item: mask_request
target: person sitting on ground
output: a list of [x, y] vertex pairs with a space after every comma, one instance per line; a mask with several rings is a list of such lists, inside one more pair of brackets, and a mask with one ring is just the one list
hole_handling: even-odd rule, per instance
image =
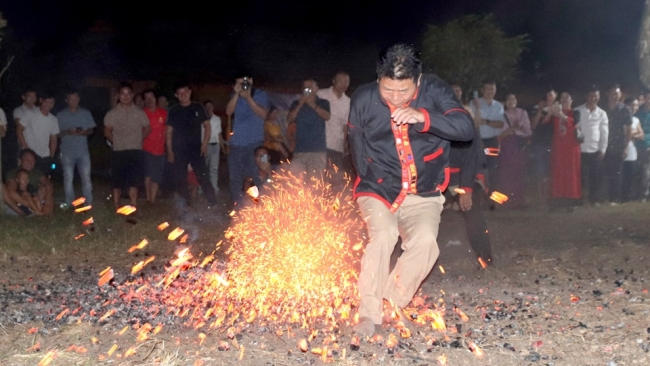
[[18, 207], [16, 201], [11, 198], [11, 192], [18, 192], [18, 188], [17, 176], [19, 170], [24, 170], [28, 172], [29, 177], [28, 182], [37, 189], [38, 199], [41, 203], [43, 208], [43, 215], [48, 216], [52, 214], [54, 206], [53, 193], [53, 188], [52, 184], [46, 176], [39, 170], [35, 169], [36, 159], [36, 153], [30, 149], [24, 149], [20, 154], [18, 168], [13, 169], [7, 173], [6, 186], [5, 203], [15, 212], [19, 215], [24, 215], [24, 213], [16, 211]]
[[261, 146], [255, 149], [254, 153], [256, 165], [256, 173], [251, 177], [246, 177], [243, 183], [244, 195], [246, 198], [243, 205], [244, 207], [248, 204], [250, 200], [258, 197], [254, 197], [247, 191], [252, 187], [257, 187], [258, 191], [258, 195], [262, 195], [263, 191], [270, 188], [272, 183], [272, 174], [273, 170], [271, 166], [269, 150], [265, 146]]
[[39, 215], [39, 216], [43, 215], [43, 206], [38, 197], [38, 190], [34, 185], [30, 184], [29, 179], [30, 173], [24, 169], [19, 169], [16, 174], [16, 190], [8, 192], [18, 207], [24, 214], [26, 216]]

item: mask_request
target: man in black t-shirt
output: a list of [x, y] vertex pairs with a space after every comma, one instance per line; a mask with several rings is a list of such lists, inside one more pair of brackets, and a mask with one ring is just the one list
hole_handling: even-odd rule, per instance
[[[207, 151], [209, 139], [211, 135], [211, 127], [207, 113], [202, 105], [191, 101], [191, 90], [188, 83], [180, 82], [175, 89], [175, 95], [179, 103], [169, 109], [168, 114], [166, 134], [166, 142], [168, 161], [173, 164], [174, 178], [176, 190], [189, 206], [191, 201], [187, 181], [188, 164], [191, 165], [210, 207], [216, 203], [215, 192], [208, 177], [204, 157]], [[206, 129], [203, 140], [201, 138], [201, 125]]]

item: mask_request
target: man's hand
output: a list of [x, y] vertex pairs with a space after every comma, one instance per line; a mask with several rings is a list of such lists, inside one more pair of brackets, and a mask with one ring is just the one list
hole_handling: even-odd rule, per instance
[[597, 158], [599, 160], [603, 160], [605, 156], [605, 152], [599, 152]]
[[174, 153], [170, 151], [169, 151], [167, 155], [168, 161], [168, 162], [173, 164], [174, 162]]
[[472, 207], [472, 194], [468, 192], [467, 193], [463, 193], [459, 195], [459, 201], [460, 207], [462, 211], [467, 211], [471, 209]]
[[471, 101], [473, 105], [477, 110], [480, 109], [480, 100], [478, 99], [474, 99]]
[[316, 94], [314, 93], [309, 93], [309, 94], [302, 97], [302, 98], [300, 99], [305, 98], [305, 103], [314, 109], [316, 108]]
[[243, 90], [243, 89], [239, 92], [239, 96], [247, 100], [250, 100], [251, 98], [251, 89]]
[[236, 94], [240, 94], [243, 89], [242, 86], [243, 79], [237, 79], [235, 84], [233, 87], [233, 89]]
[[409, 107], [399, 108], [395, 110], [391, 116], [392, 120], [398, 125], [405, 124], [412, 124], [420, 122], [424, 122], [425, 118], [423, 113], [413, 108]]
[[201, 150], [201, 156], [205, 156], [206, 155], [208, 150], [208, 146], [204, 144], [202, 144], [201, 147], [200, 152]]

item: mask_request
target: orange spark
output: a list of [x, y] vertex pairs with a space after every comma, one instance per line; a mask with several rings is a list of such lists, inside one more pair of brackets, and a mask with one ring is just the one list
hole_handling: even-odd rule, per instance
[[464, 194], [467, 192], [464, 189], [460, 188], [455, 188], [454, 191], [455, 192], [458, 194]]
[[469, 320], [469, 318], [463, 311], [456, 307], [453, 308], [453, 309], [456, 314], [460, 317], [463, 322], [468, 322]]
[[118, 346], [119, 345], [115, 344], [109, 349], [110, 350], [106, 353], [110, 356], [117, 350]]
[[439, 269], [441, 273], [445, 274], [445, 270], [443, 266], [441, 265], [439, 265]]
[[122, 336], [129, 328], [128, 324], [127, 326], [123, 327], [118, 333], [118, 335]]
[[358, 242], [360, 243], [355, 244], [352, 248], [353, 251], [358, 251], [363, 248], [363, 242]]
[[145, 239], [143, 239], [140, 243], [131, 247], [128, 251], [128, 253], [131, 253], [138, 249], [142, 249], [148, 245], [150, 243]]
[[45, 366], [50, 364], [56, 357], [56, 352], [54, 349], [53, 351], [49, 351], [40, 361], [38, 364], [38, 366]]
[[573, 303], [577, 303], [580, 299], [579, 297], [575, 296], [572, 294], [570, 297], [570, 301]]
[[240, 351], [239, 360], [241, 361], [243, 358], [245, 350], [245, 347], [243, 345], [240, 347]]
[[486, 156], [498, 156], [500, 152], [500, 150], [499, 148], [489, 147], [484, 149], [484, 152]]
[[174, 241], [175, 240], [181, 235], [184, 233], [184, 229], [182, 229], [179, 227], [178, 227], [168, 234], [168, 240]]
[[508, 201], [508, 197], [506, 195], [496, 191], [493, 191], [490, 197], [490, 199], [500, 204], [502, 204]]
[[87, 226], [93, 224], [94, 222], [94, 221], [93, 217], [90, 217], [90, 218], [82, 222], [83, 227], [84, 226]]
[[72, 206], [75, 207], [79, 206], [86, 202], [86, 201], [85, 197], [82, 197], [78, 198], [73, 201], [72, 202]]
[[432, 328], [435, 330], [446, 331], [446, 326], [443, 318], [439, 311], [432, 311], [431, 314], [433, 320], [432, 324]]
[[31, 347], [25, 350], [28, 352], [36, 352], [40, 351], [41, 347], [40, 342], [38, 342]]
[[302, 338], [298, 343], [298, 348], [304, 353], [308, 351], [309, 349], [309, 345], [306, 339]]
[[33, 327], [29, 329], [28, 332], [30, 334], [34, 334], [38, 332], [39, 328], [37, 327]]
[[100, 323], [105, 320], [109, 317], [113, 315], [116, 311], [113, 309], [111, 309], [101, 317], [99, 318], [98, 322], [100, 322]]
[[438, 357], [437, 360], [440, 365], [446, 365], [447, 363], [447, 357], [444, 355], [442, 355]]
[[85, 206], [77, 208], [73, 211], [76, 213], [79, 213], [87, 211], [88, 211], [93, 207], [90, 205], [86, 206]]
[[487, 266], [487, 264], [479, 255], [478, 260], [479, 264], [480, 262], [481, 267], [485, 269]]
[[98, 282], [98, 286], [100, 287], [109, 282], [114, 276], [114, 272], [112, 268], [108, 267], [100, 273], [100, 278]]
[[58, 321], [63, 318], [63, 316], [67, 315], [68, 314], [70, 310], [67, 308], [65, 309], [61, 312], [59, 313], [55, 319], [57, 320], [55, 321]]
[[188, 238], [188, 234], [184, 234], [186, 235], [183, 235], [179, 241], [180, 244], [184, 244], [186, 243]]
[[121, 207], [116, 210], [117, 213], [120, 214], [127, 216], [131, 214], [137, 210], [137, 208], [133, 206], [127, 205]]
[[74, 237], [74, 240], [77, 240], [85, 236], [85, 234], [81, 233], [83, 234], [80, 234]]
[[169, 227], [169, 223], [168, 222], [164, 222], [160, 224], [159, 224], [157, 228], [158, 228], [159, 231], [162, 231], [168, 227]]
[[468, 344], [469, 349], [474, 353], [476, 357], [481, 358], [482, 358], [483, 354], [484, 354], [481, 348], [471, 341], [469, 341]]

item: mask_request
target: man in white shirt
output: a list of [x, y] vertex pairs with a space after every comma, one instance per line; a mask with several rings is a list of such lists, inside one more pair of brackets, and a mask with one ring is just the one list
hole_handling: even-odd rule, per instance
[[587, 94], [586, 99], [586, 103], [576, 108], [580, 115], [578, 126], [584, 136], [584, 140], [581, 144], [581, 157], [582, 179], [583, 184], [587, 181], [589, 189], [589, 200], [591, 204], [600, 204], [600, 199], [601, 161], [603, 160], [608, 146], [608, 117], [606, 112], [597, 105], [600, 99], [600, 94], [598, 89], [594, 87]]
[[37, 99], [37, 95], [35, 89], [27, 88], [22, 96], [23, 104], [13, 110], [13, 119], [15, 123], [19, 122], [21, 118], [30, 113], [36, 113], [38, 109], [35, 105]]
[[[472, 111], [477, 118], [480, 118], [480, 124], [479, 128], [480, 136], [482, 140], [484, 148], [499, 148], [498, 138], [505, 124], [504, 111], [504, 106], [499, 102], [494, 99], [497, 89], [495, 80], [484, 81], [481, 89], [482, 97], [478, 99], [479, 105], [478, 112], [473, 102], [471, 105]], [[488, 186], [493, 190], [497, 172], [498, 154], [491, 154], [486, 157], [488, 176]]]
[[[208, 151], [205, 157], [207, 166], [209, 171], [210, 182], [214, 189], [215, 193], [219, 192], [218, 183], [219, 172], [220, 150], [223, 146], [222, 141], [222, 125], [221, 118], [214, 114], [214, 104], [211, 100], [207, 100], [203, 103], [210, 119], [210, 123], [211, 129], [210, 134], [210, 138], [208, 146]], [[205, 129], [202, 125], [201, 136], [203, 142], [205, 132]]]
[[40, 99], [40, 105], [35, 113], [24, 113], [17, 121], [17, 135], [21, 149], [33, 149], [37, 155], [36, 162], [36, 168], [43, 172], [46, 176], [50, 174], [52, 161], [55, 153], [57, 149], [59, 129], [57, 118], [50, 112], [56, 102], [53, 96], [45, 93]]
[[350, 110], [350, 98], [345, 93], [349, 86], [350, 78], [347, 72], [341, 71], [334, 75], [331, 88], [322, 89], [317, 92], [317, 96], [330, 102], [330, 119], [326, 121], [326, 135], [327, 157], [328, 164], [333, 164], [339, 169], [345, 171], [349, 170], [351, 163], [349, 159], [349, 153], [346, 139], [348, 118]]

